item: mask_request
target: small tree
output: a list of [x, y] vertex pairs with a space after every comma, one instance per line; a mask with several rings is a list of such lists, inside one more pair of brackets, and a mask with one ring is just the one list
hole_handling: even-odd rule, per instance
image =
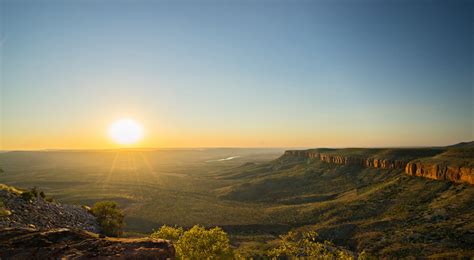
[[232, 258], [232, 253], [227, 235], [221, 228], [217, 227], [207, 230], [203, 226], [196, 225], [184, 233], [176, 244], [176, 248], [178, 255], [185, 259], [223, 259]]
[[158, 238], [167, 239], [173, 241], [176, 251], [178, 257], [182, 259], [233, 259], [233, 253], [230, 247], [228, 236], [221, 228], [217, 227], [207, 230], [203, 226], [196, 225], [184, 233], [181, 227], [162, 226], [159, 231], [154, 232], [151, 236], [153, 238]]
[[159, 238], [169, 240], [173, 242], [177, 242], [181, 237], [183, 235], [184, 231], [182, 227], [173, 227], [165, 225], [163, 225], [158, 231], [154, 232], [151, 236], [151, 238]]
[[112, 201], [102, 201], [94, 204], [91, 210], [92, 214], [97, 217], [98, 222], [101, 228], [103, 233], [108, 236], [117, 237], [122, 235], [122, 230], [124, 226], [124, 215], [118, 207], [117, 203]]

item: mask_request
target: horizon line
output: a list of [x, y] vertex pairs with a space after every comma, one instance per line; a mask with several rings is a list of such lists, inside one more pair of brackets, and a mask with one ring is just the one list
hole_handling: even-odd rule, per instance
[[81, 151], [102, 151], [125, 150], [200, 150], [223, 149], [263, 149], [286, 150], [294, 150], [317, 149], [329, 148], [330, 149], [361, 149], [394, 148], [392, 149], [401, 148], [437, 148], [446, 147], [458, 144], [465, 143], [474, 142], [474, 141], [464, 141], [458, 143], [447, 145], [429, 145], [407, 146], [297, 146], [294, 147], [290, 146], [277, 146], [247, 147], [231, 146], [201, 147], [132, 147], [103, 148], [49, 148], [27, 149], [0, 149], [0, 152], [50, 152], [61, 151], [65, 152], [70, 151], [70, 152]]

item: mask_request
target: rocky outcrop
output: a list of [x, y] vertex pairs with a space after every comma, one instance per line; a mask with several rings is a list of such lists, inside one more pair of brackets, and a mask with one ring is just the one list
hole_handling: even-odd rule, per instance
[[146, 238], [133, 239], [129, 238], [101, 238], [92, 233], [81, 230], [76, 230], [64, 228], [41, 231], [35, 229], [17, 228], [0, 229], [0, 259], [175, 259], [175, 250], [171, 243], [165, 240]]
[[100, 231], [96, 218], [84, 207], [45, 201], [41, 198], [21, 196], [22, 192], [14, 188], [3, 185], [0, 190], [0, 200], [4, 214], [0, 214], [0, 259], [133, 259], [174, 259], [175, 253], [173, 246], [168, 241], [148, 238], [131, 239], [127, 238], [109, 238], [101, 237], [95, 233]]
[[0, 189], [0, 199], [3, 203], [4, 207], [9, 210], [9, 214], [0, 217], [0, 228], [32, 228], [41, 229], [64, 228], [82, 229], [93, 232], [99, 232], [99, 228], [95, 217], [84, 208], [80, 206], [62, 204], [54, 202], [47, 202], [40, 197], [30, 200], [26, 200], [16, 193]]
[[468, 166], [448, 165], [445, 163], [422, 162], [418, 161], [412, 161], [407, 164], [405, 171], [408, 175], [414, 176], [418, 176], [438, 180], [445, 180], [454, 182], [459, 183], [465, 183], [474, 184], [474, 168]]
[[[383, 169], [403, 169], [408, 175], [415, 176], [419, 176], [437, 180], [443, 180], [458, 183], [466, 183], [474, 185], [474, 175], [473, 156], [474, 152], [470, 150], [457, 150], [451, 149], [433, 159], [433, 162], [423, 162], [415, 158], [424, 157], [422, 153], [416, 154], [416, 156], [408, 157], [406, 155], [404, 159], [394, 159], [393, 155], [391, 159], [381, 158], [380, 154], [371, 154], [375, 157], [368, 158], [364, 158], [360, 156], [345, 156], [337, 154], [338, 149], [314, 149], [312, 150], [294, 150], [286, 151], [283, 156], [293, 156], [311, 159], [317, 159], [329, 163], [344, 165], [358, 165], [363, 167]], [[447, 159], [441, 163], [437, 163], [441, 158]], [[402, 154], [411, 150], [402, 150]], [[464, 162], [459, 165], [458, 161]], [[424, 156], [431, 156], [428, 153]]]
[[331, 154], [327, 153], [323, 153], [311, 150], [288, 150], [290, 151], [285, 151], [284, 156], [293, 156], [302, 157], [310, 159], [318, 159], [325, 162], [343, 165], [349, 164], [354, 165], [358, 165], [366, 167], [385, 169], [404, 169], [407, 163], [406, 161], [402, 160], [396, 160], [373, 158], [365, 158], [354, 156], [344, 156]]

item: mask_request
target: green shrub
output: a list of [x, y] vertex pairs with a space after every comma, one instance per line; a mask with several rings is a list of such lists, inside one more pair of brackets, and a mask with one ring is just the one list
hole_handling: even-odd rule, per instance
[[37, 187], [36, 186], [27, 191], [22, 192], [20, 196], [25, 200], [32, 200], [35, 198], [42, 197], [40, 198], [46, 199], [46, 196], [44, 192], [43, 191], [39, 191]]
[[151, 236], [153, 238], [159, 238], [169, 240], [173, 242], [177, 242], [182, 235], [183, 235], [184, 231], [182, 227], [173, 227], [165, 225], [163, 225], [159, 230], [154, 232]]
[[154, 232], [151, 236], [153, 238], [161, 238], [173, 241], [176, 251], [177, 257], [183, 259], [233, 259], [233, 253], [230, 247], [228, 236], [221, 228], [217, 227], [208, 230], [201, 226], [197, 225], [188, 230], [183, 232], [183, 229], [179, 227], [162, 226], [159, 231]]
[[21, 198], [27, 201], [28, 201], [32, 200], [36, 198], [34, 194], [35, 193], [33, 193], [30, 191], [24, 191], [26, 192], [22, 192], [20, 196], [21, 196]]
[[95, 203], [90, 212], [95, 216], [96, 216], [103, 233], [108, 236], [117, 237], [122, 235], [124, 224], [124, 215], [118, 207], [116, 202], [110, 201], [103, 201]]
[[33, 194], [35, 198], [37, 198], [39, 193], [39, 192], [36, 186], [32, 187], [34, 188], [31, 188], [30, 192]]
[[279, 236], [281, 240], [279, 246], [269, 251], [268, 255], [273, 257], [294, 258], [305, 257], [312, 258], [337, 259], [353, 259], [354, 257], [345, 251], [338, 248], [327, 240], [323, 243], [317, 241], [318, 233], [313, 230], [303, 232], [291, 231], [284, 235]]

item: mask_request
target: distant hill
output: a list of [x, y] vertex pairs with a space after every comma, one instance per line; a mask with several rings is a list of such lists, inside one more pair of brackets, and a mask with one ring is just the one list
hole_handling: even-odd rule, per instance
[[471, 142], [463, 142], [449, 146], [447, 147], [452, 148], [474, 148], [474, 141], [469, 141]]

